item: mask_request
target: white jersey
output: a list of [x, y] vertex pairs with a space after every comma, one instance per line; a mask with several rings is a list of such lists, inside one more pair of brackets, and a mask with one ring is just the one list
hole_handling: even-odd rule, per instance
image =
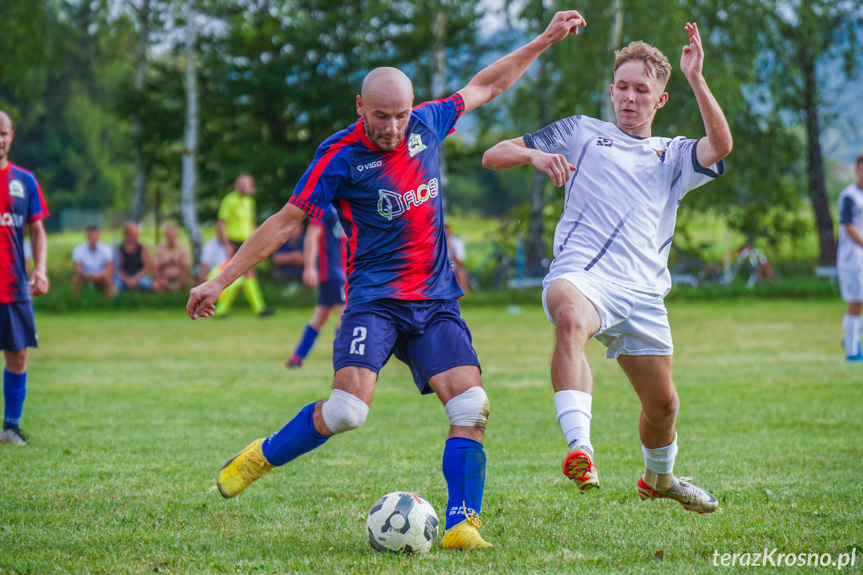
[[203, 244], [201, 255], [201, 263], [208, 266], [209, 269], [214, 269], [221, 265], [228, 257], [227, 251], [222, 243], [216, 237]]
[[863, 268], [863, 247], [856, 243], [846, 232], [845, 225], [852, 224], [863, 234], [863, 191], [855, 182], [844, 188], [839, 194], [838, 203], [838, 208], [840, 227], [837, 254], [837, 268]]
[[664, 296], [671, 288], [671, 279], [667, 264], [679, 204], [684, 195], [723, 173], [725, 164], [721, 161], [705, 169], [698, 164], [695, 153], [697, 139], [657, 137], [641, 138], [626, 134], [615, 125], [585, 116], [578, 115], [560, 120], [524, 137], [526, 146], [546, 152], [564, 155], [577, 170], [566, 185], [564, 210], [556, 227], [553, 250], [554, 260], [544, 283], [548, 284], [559, 275], [569, 271], [584, 270], [625, 287], [646, 293]]
[[102, 242], [96, 242], [95, 249], [91, 249], [89, 243], [85, 242], [76, 246], [73, 250], [72, 257], [73, 262], [81, 265], [81, 272], [90, 275], [95, 275], [103, 272], [107, 263], [113, 261], [113, 254], [111, 248], [106, 244]]

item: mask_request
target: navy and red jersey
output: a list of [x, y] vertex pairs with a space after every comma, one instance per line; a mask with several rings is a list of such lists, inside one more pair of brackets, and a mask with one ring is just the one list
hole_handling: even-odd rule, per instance
[[321, 282], [335, 281], [343, 283], [347, 280], [345, 276], [346, 254], [345, 248], [346, 237], [335, 209], [331, 205], [320, 219], [312, 218], [310, 225], [320, 226], [322, 230], [318, 247], [318, 260], [319, 278]]
[[39, 186], [33, 174], [8, 162], [6, 168], [0, 170], [0, 303], [10, 303], [31, 300], [24, 253], [25, 226], [47, 217], [49, 213]]
[[444, 138], [451, 132], [464, 109], [464, 102], [458, 93], [446, 99], [424, 103], [413, 108], [404, 139], [393, 152], [383, 152], [365, 136], [362, 119], [325, 140], [318, 149], [313, 161], [297, 185], [289, 202], [315, 217], [321, 217], [330, 203], [336, 208], [347, 238], [347, 300], [352, 305], [384, 298], [407, 300], [453, 299], [464, 295], [449, 264], [444, 228], [439, 154]]

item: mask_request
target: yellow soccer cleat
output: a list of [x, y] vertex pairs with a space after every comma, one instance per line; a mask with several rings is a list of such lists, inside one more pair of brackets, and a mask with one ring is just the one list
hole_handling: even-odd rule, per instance
[[483, 539], [478, 530], [481, 525], [481, 522], [475, 513], [471, 512], [466, 519], [445, 532], [441, 545], [444, 549], [457, 550], [490, 549], [495, 547]]
[[262, 445], [264, 437], [253, 442], [227, 462], [220, 470], [217, 477], [217, 486], [220, 493], [226, 499], [234, 497], [274, 467], [267, 461], [262, 451]]
[[586, 450], [576, 448], [565, 457], [563, 464], [563, 473], [577, 485], [583, 495], [587, 490], [594, 488], [599, 488], [598, 473], [590, 455]]

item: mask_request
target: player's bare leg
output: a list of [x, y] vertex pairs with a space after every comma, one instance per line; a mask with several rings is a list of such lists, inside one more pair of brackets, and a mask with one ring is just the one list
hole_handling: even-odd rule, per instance
[[710, 493], [690, 483], [687, 478], [674, 477], [673, 470], [677, 449], [675, 424], [679, 408], [679, 401], [672, 379], [673, 356], [636, 356], [620, 355], [618, 361], [640, 399], [642, 408], [639, 419], [639, 434], [642, 442], [646, 470], [637, 483], [637, 489], [642, 499], [655, 498], [669, 498], [680, 502], [686, 509], [703, 513], [714, 512], [718, 507], [718, 502]]
[[486, 459], [482, 445], [489, 412], [489, 403], [482, 385], [479, 367], [474, 366], [459, 366], [436, 375], [429, 379], [429, 384], [444, 405], [451, 423], [445, 448], [442, 467], [448, 487], [448, 502], [445, 516], [446, 530], [441, 544], [444, 549], [465, 550], [489, 548], [494, 547], [479, 535], [481, 505], [485, 479]]
[[551, 363], [551, 376], [559, 422], [568, 443], [569, 451], [563, 462], [563, 473], [573, 481], [582, 493], [590, 489], [599, 487], [598, 473], [593, 462], [594, 453], [590, 438], [590, 426], [593, 382], [592, 375], [585, 352], [588, 341], [601, 328], [601, 319], [594, 305], [570, 281], [559, 279], [550, 285], [546, 294], [546, 303], [555, 326], [555, 343]]

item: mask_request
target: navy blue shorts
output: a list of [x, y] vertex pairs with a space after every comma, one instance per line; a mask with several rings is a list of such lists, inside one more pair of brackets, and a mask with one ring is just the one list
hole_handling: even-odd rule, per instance
[[455, 367], [469, 365], [480, 366], [468, 327], [461, 317], [457, 300], [436, 300], [406, 301], [391, 299], [383, 299], [348, 307], [342, 318], [341, 326], [333, 345], [333, 362], [335, 371], [348, 366], [366, 367], [377, 373], [393, 354], [410, 368], [416, 385], [422, 394], [433, 393], [427, 382], [431, 377]]
[[329, 307], [337, 305], [344, 305], [346, 301], [345, 290], [345, 282], [338, 280], [330, 281], [320, 282], [318, 286], [317, 306]]
[[31, 300], [11, 303], [0, 303], [0, 350], [11, 351], [19, 351], [29, 347], [38, 347], [33, 310]]

